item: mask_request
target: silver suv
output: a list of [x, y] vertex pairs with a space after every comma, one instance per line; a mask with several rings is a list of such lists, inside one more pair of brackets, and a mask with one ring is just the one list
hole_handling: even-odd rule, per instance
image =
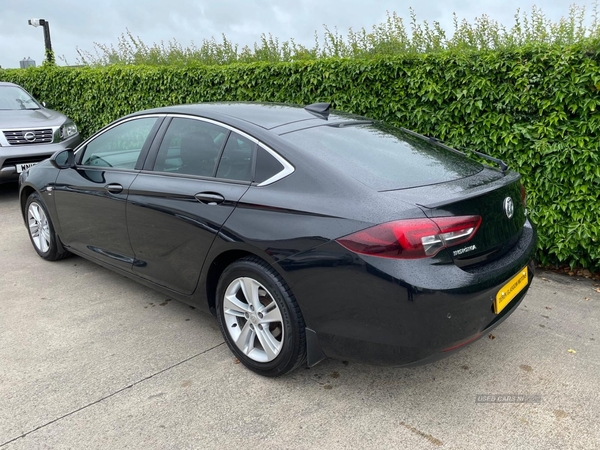
[[58, 112], [46, 108], [35, 100], [31, 95], [18, 85], [12, 83], [0, 82], [0, 183], [11, 181], [17, 181], [20, 173], [50, 156], [58, 150], [73, 148], [81, 142], [81, 137], [75, 124], [66, 116]]

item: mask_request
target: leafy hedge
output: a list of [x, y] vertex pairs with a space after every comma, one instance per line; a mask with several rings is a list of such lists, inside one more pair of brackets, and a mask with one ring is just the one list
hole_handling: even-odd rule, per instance
[[114, 119], [137, 110], [165, 105], [206, 101], [264, 101], [306, 104], [318, 101], [333, 101], [335, 108], [388, 121], [439, 138], [456, 147], [475, 149], [503, 159], [524, 176], [531, 218], [537, 224], [540, 238], [539, 261], [544, 264], [568, 264], [594, 270], [600, 269], [600, 111], [600, 46], [587, 43], [573, 46], [539, 46], [511, 51], [489, 51], [476, 53], [442, 52], [367, 59], [327, 59], [281, 63], [234, 64], [223, 66], [121, 66], [69, 68], [48, 67], [22, 70], [0, 70], [0, 79], [21, 84], [38, 98], [73, 118], [86, 136]]

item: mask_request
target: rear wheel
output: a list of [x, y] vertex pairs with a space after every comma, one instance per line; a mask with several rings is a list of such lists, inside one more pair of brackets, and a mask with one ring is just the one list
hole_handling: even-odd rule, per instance
[[279, 274], [266, 263], [258, 258], [250, 257], [239, 260], [227, 267], [221, 276], [217, 288], [217, 315], [223, 335], [230, 349], [244, 365], [258, 374], [266, 376], [280, 376], [292, 371], [305, 361], [306, 353], [305, 326], [301, 312], [289, 288]]
[[62, 245], [55, 233], [50, 217], [44, 204], [40, 197], [37, 193], [32, 193], [28, 198], [26, 204], [26, 214], [29, 236], [34, 248], [40, 257], [46, 260], [53, 261], [59, 260], [71, 255]]

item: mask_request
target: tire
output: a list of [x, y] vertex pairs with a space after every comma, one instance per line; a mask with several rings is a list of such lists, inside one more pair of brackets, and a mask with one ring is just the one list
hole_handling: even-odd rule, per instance
[[216, 303], [217, 317], [224, 338], [231, 351], [247, 368], [263, 376], [274, 377], [289, 373], [306, 361], [306, 341], [304, 320], [294, 296], [285, 282], [276, 271], [263, 261], [255, 257], [247, 257], [234, 262], [224, 270], [218, 282]]
[[55, 261], [66, 258], [71, 255], [63, 246], [55, 232], [54, 228], [47, 210], [38, 193], [32, 193], [27, 199], [25, 207], [25, 213], [30, 239], [35, 250], [39, 256], [48, 261]]

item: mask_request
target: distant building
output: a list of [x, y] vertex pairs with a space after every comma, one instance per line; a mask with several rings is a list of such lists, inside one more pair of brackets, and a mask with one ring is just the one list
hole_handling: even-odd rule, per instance
[[32, 67], [36, 67], [36, 62], [29, 57], [27, 57], [20, 61], [20, 68], [24, 69], [25, 68]]

